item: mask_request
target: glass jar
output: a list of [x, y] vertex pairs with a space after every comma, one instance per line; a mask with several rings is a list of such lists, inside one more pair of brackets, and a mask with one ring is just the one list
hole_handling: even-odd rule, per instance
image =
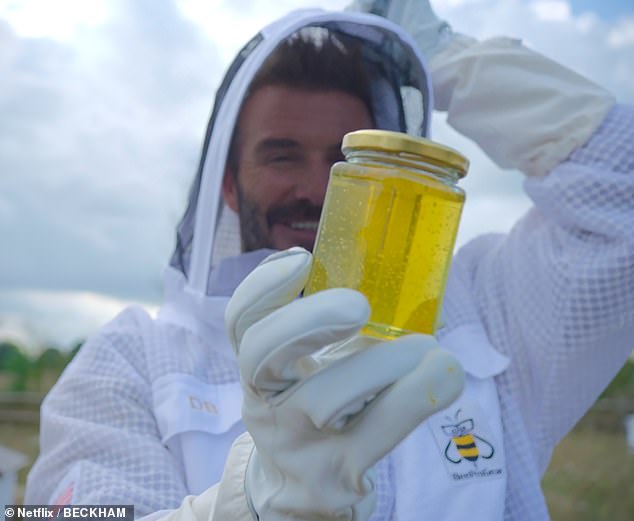
[[308, 295], [327, 288], [344, 287], [356, 289], [368, 298], [371, 308], [371, 318], [362, 333], [369, 336], [388, 339], [412, 332], [433, 334], [439, 321], [442, 299], [465, 195], [457, 183], [466, 173], [470, 162], [457, 151], [429, 140], [397, 132], [378, 130], [361, 130], [344, 135], [342, 146], [346, 161], [333, 164], [313, 254], [313, 263], [304, 294]]

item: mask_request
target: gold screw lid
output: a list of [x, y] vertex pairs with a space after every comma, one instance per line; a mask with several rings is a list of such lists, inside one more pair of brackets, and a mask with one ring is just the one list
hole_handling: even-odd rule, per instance
[[400, 132], [372, 129], [365, 129], [348, 133], [342, 139], [342, 150], [345, 156], [353, 149], [362, 149], [414, 155], [421, 159], [437, 165], [454, 169], [461, 178], [466, 175], [469, 165], [469, 160], [458, 151], [425, 138], [414, 136]]

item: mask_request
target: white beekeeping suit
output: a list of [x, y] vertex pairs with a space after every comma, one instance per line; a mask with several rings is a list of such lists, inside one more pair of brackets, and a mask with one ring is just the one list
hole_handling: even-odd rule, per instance
[[[409, 29], [430, 60], [437, 109], [447, 111], [449, 123], [477, 142], [501, 166], [521, 168], [528, 176], [525, 187], [535, 205], [508, 235], [490, 235], [472, 240], [454, 259], [444, 300], [444, 326], [437, 340], [459, 360], [466, 372], [466, 390], [453, 405], [426, 420], [375, 466], [372, 513], [353, 509], [340, 519], [407, 520], [431, 519], [542, 520], [549, 518], [539, 484], [554, 446], [581, 417], [631, 352], [634, 329], [634, 109], [618, 105], [602, 89], [508, 39], [479, 42], [455, 35], [425, 11], [423, 2], [359, 2]], [[243, 52], [220, 89], [199, 172], [167, 277], [167, 301], [156, 321], [139, 309], [128, 309], [85, 345], [45, 402], [42, 413], [42, 454], [29, 477], [27, 503], [50, 503], [70, 488], [73, 503], [135, 503], [137, 515], [186, 519], [251, 519], [254, 508], [262, 519], [280, 519], [254, 476], [245, 497], [245, 481], [253, 443], [246, 435], [230, 451], [230, 445], [244, 430], [240, 410], [242, 393], [236, 361], [223, 325], [224, 310], [236, 286], [269, 252], [239, 254], [235, 216], [219, 209], [219, 190], [233, 125], [250, 78], [277, 41], [306, 24], [326, 25], [364, 40], [390, 62], [388, 41], [396, 41], [409, 65], [376, 78], [373, 111], [379, 128], [426, 132], [431, 99], [424, 63], [410, 47], [412, 40], [389, 24], [371, 16], [302, 12], [288, 16], [263, 31]], [[482, 458], [475, 464], [454, 451], [452, 428], [460, 424], [470, 426]], [[420, 108], [407, 107], [408, 113], [422, 115], [417, 123], [405, 118], [399, 94], [404, 86], [419, 92]], [[424, 24], [432, 25], [432, 32], [416, 33]], [[311, 462], [303, 462], [307, 476], [311, 473]]]

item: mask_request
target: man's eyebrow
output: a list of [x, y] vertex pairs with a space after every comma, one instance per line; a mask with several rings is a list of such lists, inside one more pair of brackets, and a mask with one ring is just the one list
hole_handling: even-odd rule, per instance
[[296, 141], [291, 139], [285, 138], [266, 138], [258, 143], [255, 148], [255, 152], [257, 155], [265, 153], [276, 150], [284, 149], [288, 149], [299, 148], [300, 144]]

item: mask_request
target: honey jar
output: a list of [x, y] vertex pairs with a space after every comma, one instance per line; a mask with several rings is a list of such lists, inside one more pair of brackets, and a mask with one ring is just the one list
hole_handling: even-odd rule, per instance
[[327, 288], [344, 287], [356, 289], [366, 296], [371, 308], [371, 317], [361, 334], [384, 339], [389, 339], [411, 332], [434, 334], [439, 320], [443, 295], [465, 196], [464, 191], [456, 184], [467, 172], [469, 161], [459, 152], [430, 140], [398, 132], [379, 130], [360, 130], [345, 135], [341, 146], [346, 160], [336, 163], [332, 167], [313, 254], [313, 264], [304, 293], [308, 295]]

